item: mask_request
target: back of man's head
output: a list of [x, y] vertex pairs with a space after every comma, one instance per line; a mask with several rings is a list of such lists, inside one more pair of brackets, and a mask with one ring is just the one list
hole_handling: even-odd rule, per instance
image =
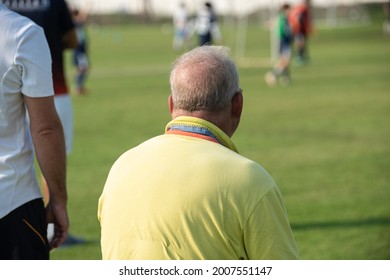
[[229, 57], [229, 48], [218, 46], [209, 46], [205, 45], [194, 49], [186, 53], [177, 59], [172, 69], [170, 79], [172, 99], [175, 109], [178, 109], [190, 112], [201, 111], [217, 112], [224, 111], [227, 107], [232, 98], [239, 88], [239, 80], [237, 70], [234, 62]]

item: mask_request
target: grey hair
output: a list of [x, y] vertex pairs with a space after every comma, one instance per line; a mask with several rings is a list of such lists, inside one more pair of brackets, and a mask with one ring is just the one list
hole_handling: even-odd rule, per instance
[[174, 64], [170, 76], [171, 93], [173, 102], [175, 108], [185, 110], [191, 112], [203, 110], [214, 112], [224, 111], [235, 94], [239, 89], [239, 79], [236, 66], [232, 59], [229, 58], [229, 48], [220, 46], [203, 46], [195, 48], [191, 51], [186, 53], [177, 59]]

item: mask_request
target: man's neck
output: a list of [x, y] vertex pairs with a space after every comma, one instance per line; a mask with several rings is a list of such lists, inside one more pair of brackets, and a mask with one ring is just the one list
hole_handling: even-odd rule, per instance
[[232, 137], [234, 130], [231, 129], [229, 117], [226, 112], [211, 112], [203, 110], [191, 112], [179, 109], [178, 110], [174, 110], [172, 113], [172, 119], [174, 119], [181, 116], [187, 116], [194, 117], [206, 120], [207, 121], [212, 123], [221, 129], [224, 133], [230, 137]]

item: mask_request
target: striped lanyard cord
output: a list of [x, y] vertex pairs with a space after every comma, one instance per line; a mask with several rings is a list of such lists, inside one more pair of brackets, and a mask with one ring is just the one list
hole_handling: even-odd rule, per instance
[[234, 144], [231, 140], [223, 131], [213, 124], [205, 120], [193, 117], [179, 117], [169, 122], [166, 127], [165, 132], [169, 134], [171, 133], [182, 132], [176, 134], [184, 134], [204, 136], [200, 138], [212, 140], [211, 141], [219, 143], [224, 146], [238, 153], [238, 151]]

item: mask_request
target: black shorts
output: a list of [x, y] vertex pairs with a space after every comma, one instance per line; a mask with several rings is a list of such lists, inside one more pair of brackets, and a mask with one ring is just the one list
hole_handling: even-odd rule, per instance
[[47, 237], [47, 227], [46, 216], [44, 206], [42, 199], [35, 199], [19, 207], [4, 217], [0, 219], [0, 260], [49, 260], [49, 247]]

